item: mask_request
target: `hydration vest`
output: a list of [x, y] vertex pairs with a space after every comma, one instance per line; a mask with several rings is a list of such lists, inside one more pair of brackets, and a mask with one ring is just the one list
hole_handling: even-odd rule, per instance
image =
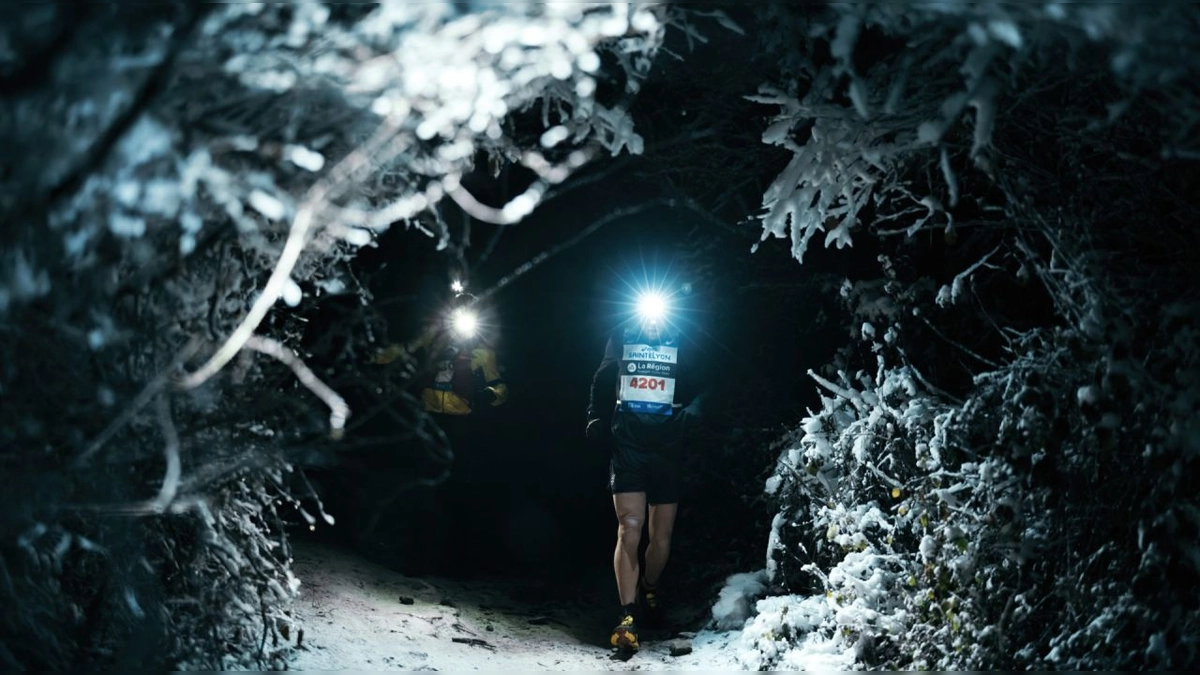
[[663, 335], [656, 341], [649, 340], [640, 328], [626, 328], [623, 333], [618, 388], [619, 409], [628, 412], [670, 416], [673, 411], [676, 379], [678, 375], [678, 337], [674, 335]]
[[434, 363], [433, 371], [428, 377], [424, 386], [439, 391], [451, 392], [469, 401], [475, 389], [474, 376], [471, 366], [472, 350], [451, 343], [445, 345]]

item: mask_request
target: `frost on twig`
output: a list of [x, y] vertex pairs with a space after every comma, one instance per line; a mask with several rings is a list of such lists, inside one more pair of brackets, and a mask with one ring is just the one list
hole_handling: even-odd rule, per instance
[[275, 340], [260, 336], [252, 336], [245, 341], [246, 347], [272, 357], [289, 367], [296, 376], [298, 381], [326, 404], [330, 410], [330, 436], [336, 440], [342, 437], [347, 419], [350, 413], [349, 407], [343, 398], [322, 382], [294, 352]]
[[335, 190], [344, 189], [346, 182], [352, 180], [370, 167], [370, 156], [395, 133], [392, 124], [383, 123], [368, 143], [357, 149], [324, 178], [309, 190], [292, 221], [285, 244], [266, 284], [250, 310], [222, 345], [202, 367], [179, 379], [178, 386], [184, 389], [190, 389], [200, 385], [217, 372], [241, 350], [288, 284], [293, 270], [308, 243], [309, 232], [315, 218], [319, 218], [327, 201]]
[[975, 272], [982, 268], [989, 267], [997, 269], [994, 264], [989, 263], [989, 259], [999, 251], [999, 245], [957, 275], [950, 284], [940, 288], [935, 299], [936, 304], [943, 307], [957, 303], [960, 299], [964, 292], [964, 286]]
[[178, 492], [182, 470], [180, 456], [180, 444], [176, 428], [171, 417], [170, 405], [165, 395], [159, 395], [156, 404], [156, 411], [163, 437], [163, 449], [165, 460], [165, 472], [159, 493], [152, 503], [152, 509], [158, 513], [163, 513], [168, 508]]

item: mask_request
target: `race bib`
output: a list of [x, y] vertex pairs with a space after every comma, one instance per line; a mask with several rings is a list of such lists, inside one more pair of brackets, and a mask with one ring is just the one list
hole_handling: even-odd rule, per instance
[[637, 340], [635, 336], [627, 335], [622, 350], [621, 370], [619, 393], [622, 409], [632, 412], [671, 415], [678, 367], [678, 348], [676, 339], [669, 339], [653, 345]]
[[435, 363], [434, 368], [434, 384], [432, 388], [443, 391], [452, 391], [454, 379], [456, 372], [457, 362], [460, 350], [453, 346], [448, 346], [442, 354], [442, 358]]

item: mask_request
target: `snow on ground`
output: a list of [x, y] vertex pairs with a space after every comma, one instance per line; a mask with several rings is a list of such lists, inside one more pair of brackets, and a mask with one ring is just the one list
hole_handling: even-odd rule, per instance
[[[694, 610], [700, 603], [674, 611], [670, 623], [693, 631], [642, 633], [643, 649], [626, 661], [615, 658], [606, 641], [614, 609], [612, 575], [567, 585], [516, 580], [457, 580], [406, 576], [342, 551], [306, 542], [296, 547], [294, 569], [303, 584], [294, 608], [304, 630], [302, 646], [290, 667], [297, 670], [727, 670], [744, 668], [735, 660], [740, 632], [702, 629], [711, 616]], [[690, 652], [672, 657], [671, 651], [690, 646]]]

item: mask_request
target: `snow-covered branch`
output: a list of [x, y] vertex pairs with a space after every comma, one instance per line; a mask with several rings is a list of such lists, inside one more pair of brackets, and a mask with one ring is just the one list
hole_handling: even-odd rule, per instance
[[[153, 616], [170, 635], [145, 667], [208, 667], [280, 666], [288, 646], [275, 644], [293, 589], [281, 505], [299, 505], [283, 475], [295, 467], [295, 447], [326, 443], [306, 415], [312, 403], [271, 381], [278, 369], [254, 366], [252, 351], [279, 359], [328, 409], [333, 436], [348, 433], [349, 405], [315, 364], [284, 346], [301, 344], [304, 303], [324, 294], [368, 293], [349, 271], [348, 261], [391, 226], [422, 229], [447, 196], [467, 204], [458, 179], [475, 174], [482, 155], [523, 166], [538, 176], [538, 187], [499, 211], [504, 223], [515, 224], [540, 204], [546, 190], [602, 154], [641, 151], [642, 142], [625, 107], [656, 58], [669, 15], [666, 5], [412, 2], [389, 1], [367, 5], [314, 2], [201, 5], [183, 2], [147, 7], [46, 5], [0, 21], [6, 103], [0, 126], [7, 143], [0, 179], [0, 211], [11, 226], [0, 231], [0, 379], [3, 464], [38, 478], [10, 490], [0, 545], [39, 520], [101, 546], [134, 547], [157, 567], [149, 573], [117, 554], [94, 567], [108, 596], [79, 598], [55, 576], [39, 576], [20, 588], [45, 604], [25, 616], [68, 616], [80, 606], [127, 606], [123, 622], [73, 644], [56, 643], [39, 617], [31, 625], [0, 618], [4, 633], [39, 647], [15, 657], [0, 644], [0, 662], [13, 668], [97, 666], [143, 629], [134, 618]], [[87, 512], [131, 515], [111, 528], [65, 514], [63, 503]], [[428, 441], [430, 455], [445, 450], [426, 426], [413, 424], [412, 443]], [[365, 351], [376, 335], [348, 334], [346, 351]], [[418, 403], [402, 397], [387, 412], [402, 418]], [[608, 80], [626, 93], [616, 101], [598, 100]], [[0, 601], [17, 606], [25, 602], [0, 584]], [[449, 231], [427, 228], [437, 246]], [[84, 554], [70, 575], [95, 563]], [[156, 483], [156, 497], [132, 491]], [[230, 363], [238, 364], [232, 377], [219, 376]], [[37, 66], [43, 53], [54, 67]]]
[[297, 380], [327, 405], [330, 410], [330, 434], [335, 439], [340, 439], [344, 432], [345, 423], [350, 414], [350, 410], [345, 400], [319, 379], [297, 355], [276, 340], [259, 336], [251, 336], [244, 343], [249, 348], [272, 357], [289, 367], [296, 376]]

